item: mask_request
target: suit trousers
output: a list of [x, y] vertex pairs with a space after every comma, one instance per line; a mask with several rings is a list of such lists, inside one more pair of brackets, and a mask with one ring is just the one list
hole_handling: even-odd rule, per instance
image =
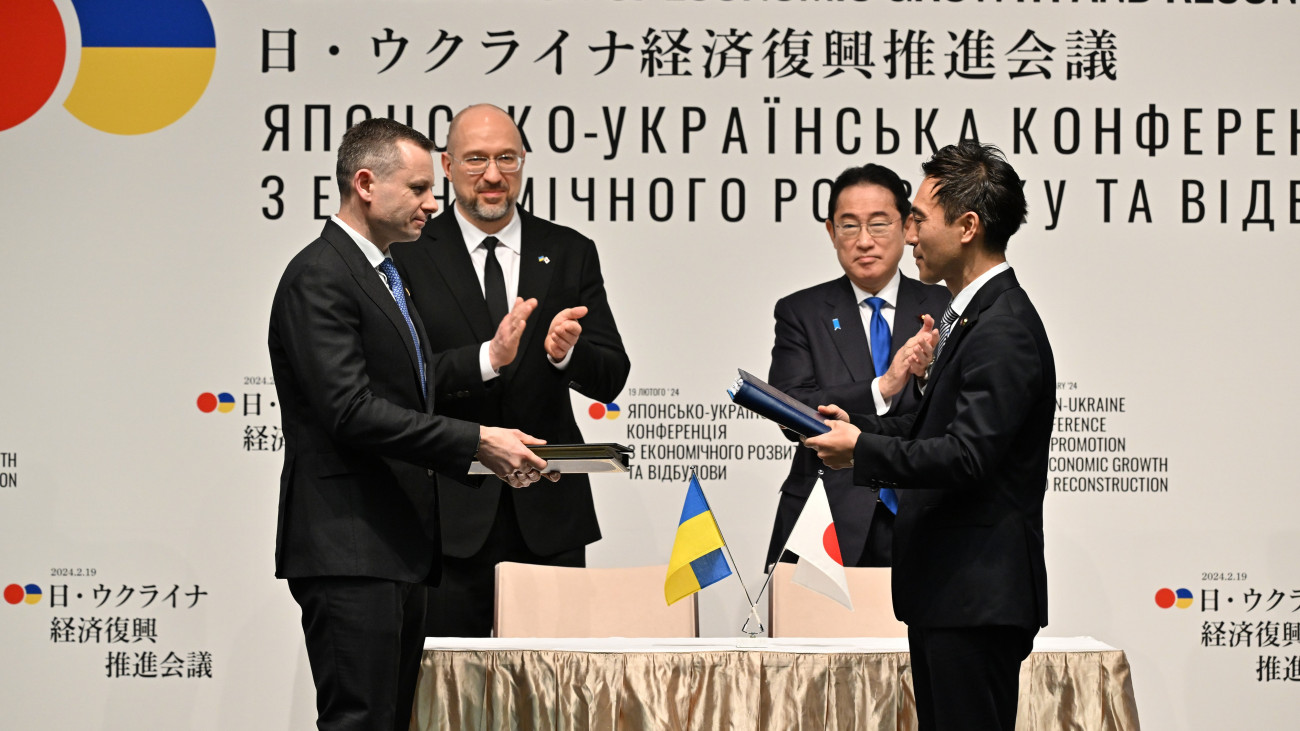
[[919, 731], [1014, 731], [1018, 698], [1018, 680], [1021, 663], [1030, 653], [1036, 630], [1010, 626], [934, 628], [908, 626], [908, 636]]
[[408, 731], [423, 648], [426, 586], [367, 577], [313, 577], [288, 579], [289, 589], [302, 610], [302, 625], [317, 695], [318, 727], [321, 731]]
[[[439, 585], [429, 589], [425, 633], [435, 637], [490, 637], [493, 629], [495, 606], [495, 564], [505, 561], [543, 565], [577, 567], [585, 567], [585, 546], [544, 556], [529, 550], [520, 531], [513, 498], [514, 488], [497, 481], [496, 488], [501, 490], [494, 521], [484, 545], [476, 554], [462, 558], [444, 555], [442, 577]], [[544, 480], [535, 485], [519, 489], [546, 489], [548, 483]], [[490, 483], [481, 489], [494, 489]]]

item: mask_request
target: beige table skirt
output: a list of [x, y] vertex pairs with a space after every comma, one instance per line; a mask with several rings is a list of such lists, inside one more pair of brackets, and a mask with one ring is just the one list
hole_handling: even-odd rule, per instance
[[[757, 646], [722, 645], [715, 639], [672, 641], [670, 645], [649, 640], [431, 640], [423, 658], [412, 728], [420, 731], [517, 729], [666, 731], [673, 729], [795, 730], [808, 729], [915, 730], [916, 716], [906, 641], [862, 640], [765, 640]], [[1091, 731], [1137, 731], [1139, 727], [1128, 663], [1123, 652], [1080, 637], [1071, 649], [1053, 648], [1053, 640], [1040, 640], [1021, 670], [1017, 730], [1080, 729]]]

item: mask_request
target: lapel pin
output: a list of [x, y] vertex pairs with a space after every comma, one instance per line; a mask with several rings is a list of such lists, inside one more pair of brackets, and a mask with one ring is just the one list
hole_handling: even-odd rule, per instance
[[548, 264], [551, 262], [549, 256], [539, 256], [537, 260], [538, 262]]
[[966, 317], [961, 320], [961, 324], [963, 327], [967, 325], [969, 321]]
[[841, 329], [841, 327], [838, 318], [833, 318], [832, 322], [833, 326], [833, 329], [837, 331]]

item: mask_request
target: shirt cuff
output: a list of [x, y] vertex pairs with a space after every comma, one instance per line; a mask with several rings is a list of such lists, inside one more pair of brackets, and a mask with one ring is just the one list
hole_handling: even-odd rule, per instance
[[876, 410], [877, 416], [883, 416], [887, 414], [891, 405], [892, 399], [887, 399], [881, 394], [879, 386], [880, 377], [875, 377], [871, 383], [871, 390]]
[[564, 371], [567, 367], [572, 358], [576, 343], [574, 348], [570, 348], [563, 359], [557, 362], [547, 353], [547, 359], [557, 370]]
[[490, 342], [485, 342], [481, 345], [479, 362], [482, 381], [486, 382], [499, 376], [499, 372], [492, 368], [489, 353]]

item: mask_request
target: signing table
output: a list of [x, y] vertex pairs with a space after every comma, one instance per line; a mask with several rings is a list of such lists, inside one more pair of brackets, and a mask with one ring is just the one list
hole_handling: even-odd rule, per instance
[[[917, 728], [906, 639], [724, 639], [484, 639], [428, 638], [424, 653], [412, 726], [420, 731], [521, 729], [554, 730], [620, 729], [649, 731], [721, 729], [750, 730], [832, 729], [911, 730]], [[1021, 671], [1017, 730], [1084, 729], [1091, 731], [1138, 731], [1139, 727], [1128, 663], [1123, 652], [1090, 638], [1038, 638]]]

